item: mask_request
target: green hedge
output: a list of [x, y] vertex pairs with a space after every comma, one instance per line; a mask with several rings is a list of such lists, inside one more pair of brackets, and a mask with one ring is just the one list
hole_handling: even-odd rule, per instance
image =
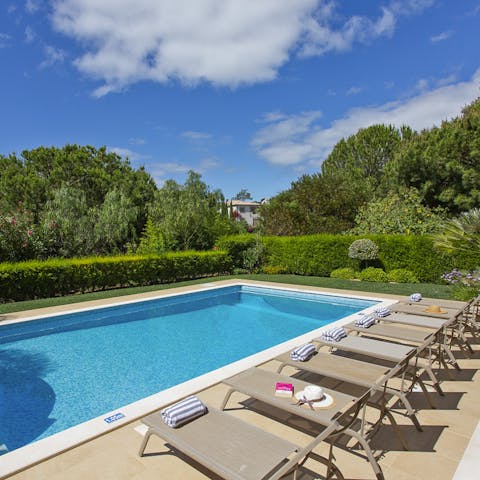
[[80, 292], [86, 292], [120, 287], [166, 283], [227, 273], [231, 273], [233, 268], [231, 260], [227, 253], [223, 251], [193, 252], [170, 253], [158, 256], [132, 256], [100, 257], [77, 259], [60, 259], [0, 264], [0, 302], [50, 297]]
[[[406, 269], [410, 271], [422, 282], [438, 282], [442, 274], [454, 268], [470, 270], [480, 266], [480, 260], [473, 252], [454, 255], [449, 255], [435, 250], [431, 237], [416, 235], [366, 235], [362, 236], [346, 235], [319, 234], [315, 235], [292, 237], [261, 237], [266, 247], [266, 260], [264, 266], [267, 270], [276, 269], [286, 273], [302, 275], [327, 276], [334, 270], [347, 267], [358, 268], [359, 262], [348, 257], [348, 248], [353, 241], [360, 238], [371, 238], [379, 247], [379, 257], [377, 261], [370, 262], [370, 266], [382, 268], [387, 272], [398, 269]], [[241, 257], [241, 253], [251, 245], [247, 241], [255, 242], [255, 236], [226, 236], [219, 245], [230, 253], [234, 266], [239, 266], [236, 259]]]

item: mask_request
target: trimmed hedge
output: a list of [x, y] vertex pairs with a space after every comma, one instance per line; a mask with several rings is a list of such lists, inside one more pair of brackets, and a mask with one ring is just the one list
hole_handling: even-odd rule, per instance
[[169, 253], [158, 256], [133, 256], [99, 257], [76, 259], [56, 259], [44, 261], [32, 261], [0, 264], [0, 301], [14, 301], [49, 297], [121, 287], [167, 283], [233, 272], [233, 264], [226, 252], [220, 251], [211, 252], [189, 252]]
[[[323, 276], [328, 277], [333, 270], [349, 267], [355, 269], [359, 266], [357, 261], [348, 257], [348, 249], [352, 242], [360, 238], [368, 238], [374, 241], [379, 247], [379, 253], [378, 260], [370, 262], [371, 266], [382, 268], [388, 273], [393, 270], [402, 269], [408, 269], [420, 282], [439, 282], [442, 274], [454, 268], [472, 270], [479, 266], [480, 260], [473, 252], [450, 255], [440, 252], [433, 247], [433, 241], [429, 236], [413, 235], [365, 235], [361, 236], [347, 235], [319, 234], [315, 235], [292, 237], [260, 237], [266, 247], [266, 259], [264, 267], [268, 269], [277, 268], [286, 273], [302, 275]], [[255, 242], [255, 236], [227, 236], [218, 244], [230, 253], [234, 266], [240, 266], [236, 259], [241, 257], [241, 252], [250, 246], [249, 242]]]

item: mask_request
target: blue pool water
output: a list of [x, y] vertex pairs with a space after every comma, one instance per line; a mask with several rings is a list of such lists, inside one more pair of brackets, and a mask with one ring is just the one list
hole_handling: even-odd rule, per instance
[[206, 291], [53, 317], [12, 325], [0, 326], [0, 442], [10, 451], [185, 381], [223, 366], [315, 329], [372, 305], [372, 301], [244, 286], [211, 289]]

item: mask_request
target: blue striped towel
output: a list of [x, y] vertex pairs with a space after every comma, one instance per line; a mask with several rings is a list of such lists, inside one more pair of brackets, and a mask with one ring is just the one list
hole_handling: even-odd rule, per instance
[[389, 308], [385, 306], [379, 306], [374, 309], [375, 316], [380, 317], [385, 317], [389, 315], [391, 313]]
[[409, 299], [414, 302], [420, 302], [422, 300], [422, 296], [421, 293], [414, 293], [409, 296]]
[[195, 396], [189, 396], [183, 400], [162, 410], [161, 415], [163, 420], [169, 427], [176, 428], [186, 423], [207, 413], [208, 411], [207, 407]]
[[376, 321], [375, 317], [372, 315], [361, 315], [363, 316], [355, 321], [355, 325], [358, 327], [364, 328], [368, 328], [373, 325]]
[[315, 354], [316, 350], [315, 345], [311, 343], [307, 343], [294, 349], [295, 350], [291, 351], [290, 356], [294, 361], [305, 361]]
[[347, 337], [347, 333], [343, 327], [335, 327], [326, 331], [322, 334], [322, 338], [326, 341], [333, 342], [337, 342], [341, 340], [343, 338]]

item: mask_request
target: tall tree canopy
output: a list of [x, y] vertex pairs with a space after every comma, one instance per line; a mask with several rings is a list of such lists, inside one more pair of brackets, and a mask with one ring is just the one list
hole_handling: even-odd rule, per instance
[[[71, 256], [112, 253], [125, 250], [127, 243], [134, 243], [146, 224], [147, 205], [152, 201], [156, 187], [152, 178], [143, 168], [133, 169], [128, 161], [103, 147], [98, 149], [90, 146], [67, 145], [61, 148], [43, 147], [23, 151], [21, 157], [14, 155], [0, 156], [0, 217], [13, 228], [23, 230], [8, 235], [0, 231], [0, 241], [5, 245], [11, 244], [14, 238], [23, 238], [25, 232], [32, 232], [28, 237], [28, 241], [20, 244], [34, 245], [37, 249], [25, 248], [15, 258], [26, 258], [50, 256]], [[3, 254], [0, 260], [10, 258]], [[28, 223], [22, 220], [28, 218]]]
[[215, 241], [221, 234], [238, 233], [238, 224], [228, 217], [224, 197], [220, 190], [211, 190], [201, 179], [201, 175], [191, 170], [184, 184], [179, 184], [173, 180], [167, 180], [162, 188], [155, 193], [154, 199], [150, 206], [147, 227], [141, 240], [139, 248], [140, 253], [157, 253], [170, 250], [207, 249], [212, 247]]
[[[380, 209], [387, 208], [392, 215], [402, 214], [391, 199], [396, 198], [401, 204], [405, 199], [405, 192], [414, 192], [415, 199], [409, 198], [407, 202], [410, 208], [413, 200], [426, 218], [431, 219], [431, 214], [441, 211], [450, 216], [480, 206], [480, 98], [463, 110], [459, 117], [445, 122], [439, 127], [417, 133], [406, 125], [399, 129], [386, 125], [376, 125], [363, 129], [337, 143], [317, 174], [303, 176], [293, 183], [290, 189], [271, 199], [269, 204], [261, 209], [263, 229], [266, 233], [284, 235], [323, 232], [343, 232], [353, 227], [357, 212], [362, 211], [364, 228], [368, 223], [365, 216], [382, 218]], [[401, 229], [412, 232], [425, 229], [417, 222], [423, 221], [412, 213], [408, 218], [417, 225], [406, 225], [410, 221], [404, 218], [401, 223]], [[384, 224], [386, 231], [391, 227]]]

